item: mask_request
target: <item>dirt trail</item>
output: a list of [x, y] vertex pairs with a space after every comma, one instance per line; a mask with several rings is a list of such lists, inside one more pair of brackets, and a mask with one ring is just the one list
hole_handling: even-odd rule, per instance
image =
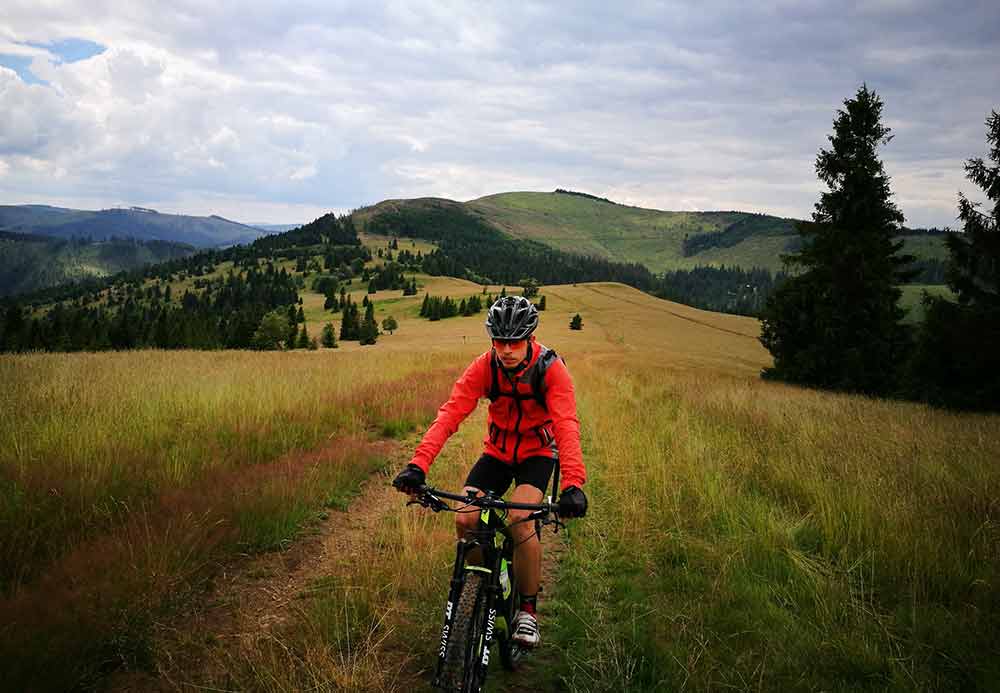
[[[378, 472], [366, 479], [346, 511], [330, 510], [329, 515], [283, 551], [243, 557], [228, 565], [215, 579], [210, 590], [200, 602], [155, 628], [156, 672], [122, 672], [111, 676], [107, 689], [113, 692], [227, 690], [203, 686], [199, 682], [225, 680], [225, 672], [218, 669], [218, 652], [239, 645], [241, 641], [277, 629], [299, 612], [294, 603], [306, 596], [318, 579], [337, 573], [337, 564], [372, 554], [378, 523], [385, 520], [385, 508], [401, 504], [385, 473]], [[561, 537], [546, 532], [542, 582], [544, 591], [540, 603], [540, 614], [544, 619], [546, 602], [556, 594], [558, 562], [566, 547]], [[528, 659], [523, 671], [503, 682], [493, 681], [489, 690], [514, 692], [538, 690], [528, 684], [532, 671], [548, 664], [558, 653], [550, 644]], [[427, 690], [426, 668], [433, 662], [423, 662], [424, 671], [399, 671], [396, 690]], [[407, 451], [412, 447], [397, 441], [378, 442], [391, 470], [403, 465]]]

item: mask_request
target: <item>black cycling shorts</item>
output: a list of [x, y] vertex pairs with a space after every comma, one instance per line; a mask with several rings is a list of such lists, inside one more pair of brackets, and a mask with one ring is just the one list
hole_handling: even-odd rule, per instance
[[517, 487], [526, 483], [545, 493], [556, 461], [552, 458], [540, 456], [528, 458], [517, 464], [508, 464], [484, 453], [472, 468], [467, 478], [465, 486], [491, 492], [498, 496], [505, 494], [514, 480]]

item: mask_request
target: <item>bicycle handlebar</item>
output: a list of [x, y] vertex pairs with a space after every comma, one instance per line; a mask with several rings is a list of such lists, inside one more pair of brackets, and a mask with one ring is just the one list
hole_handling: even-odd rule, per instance
[[514, 503], [488, 495], [476, 496], [471, 494], [461, 495], [442, 491], [426, 485], [421, 485], [415, 489], [416, 496], [430, 496], [439, 501], [443, 498], [460, 502], [477, 507], [504, 510], [524, 510], [533, 511], [545, 514], [550, 513], [557, 515], [559, 507], [557, 503], [544, 502], [540, 504]]

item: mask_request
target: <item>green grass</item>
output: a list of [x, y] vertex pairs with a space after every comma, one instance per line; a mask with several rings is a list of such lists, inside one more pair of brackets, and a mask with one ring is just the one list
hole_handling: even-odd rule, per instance
[[[998, 417], [950, 413], [912, 404], [811, 391], [759, 380], [768, 357], [757, 340], [759, 322], [663, 302], [621, 285], [550, 286], [538, 338], [566, 358], [577, 391], [592, 512], [571, 525], [557, 587], [540, 598], [544, 649], [526, 674], [492, 677], [490, 690], [602, 691], [719, 690], [990, 690], [1000, 678], [1000, 597]], [[46, 691], [100, 683], [104, 666], [163, 671], [169, 680], [225, 690], [419, 691], [433, 662], [453, 550], [453, 517], [404, 506], [404, 499], [381, 500], [346, 552], [323, 564], [326, 574], [289, 605], [284, 624], [227, 638], [210, 633], [157, 632], [209, 657], [207, 669], [190, 669], [182, 651], [149, 634], [178, 608], [195, 608], [212, 571], [238, 553], [284, 547], [319, 514], [348, 506], [362, 478], [388, 464], [369, 439], [403, 435], [430, 417], [465, 364], [484, 348], [481, 317], [432, 322], [404, 316], [398, 333], [369, 349], [346, 343], [338, 352], [250, 353], [153, 352], [1, 356], [0, 501], [4, 566], [17, 565], [16, 595], [0, 600], [0, 624], [18, 637], [0, 639], [0, 661], [10, 686]], [[445, 446], [429, 477], [434, 485], [456, 490], [481, 449], [485, 417], [481, 407]], [[434, 277], [435, 296], [475, 284]], [[584, 314], [584, 331], [569, 331], [570, 316]], [[417, 442], [406, 438], [397, 465]]]
[[146, 351], [120, 353], [3, 355], [0, 359], [3, 380], [0, 467], [0, 620], [19, 637], [0, 639], [0, 665], [12, 687], [25, 690], [63, 690], [97, 680], [105, 666], [144, 666], [152, 623], [196, 596], [199, 586], [236, 554], [282, 549], [316, 518], [324, 503], [344, 504], [362, 480], [386, 464], [384, 454], [369, 442], [369, 436], [399, 436], [428, 419], [449, 387], [452, 373], [441, 371], [442, 359], [419, 354], [398, 354], [384, 364], [362, 353], [304, 352], [281, 354]]
[[[671, 212], [622, 206], [576, 196], [551, 193], [520, 192], [488, 196], [466, 203], [466, 207], [480, 213], [510, 235], [533, 239], [566, 251], [600, 256], [621, 261], [643, 263], [654, 271], [690, 267], [707, 262], [683, 257], [682, 244], [685, 235], [721, 230], [738, 219], [740, 214], [722, 213]], [[738, 251], [733, 251], [727, 256], [729, 264], [742, 264], [732, 262]]]
[[[637, 368], [607, 368], [582, 378], [584, 418], [591, 422], [592, 514], [575, 535], [563, 578], [569, 618], [556, 630], [561, 649], [573, 653], [563, 672], [566, 686], [573, 691], [758, 689], [763, 690], [988, 690], [1000, 676], [994, 645], [1000, 635], [995, 617], [1000, 562], [990, 500], [1000, 489], [1000, 472], [989, 462], [1000, 454], [995, 437], [984, 437], [997, 418], [947, 415], [916, 406], [829, 395], [744, 381], [669, 378], [654, 384]], [[609, 396], [627, 390], [628, 398]]]
[[[624, 206], [572, 195], [536, 192], [515, 192], [492, 195], [467, 202], [466, 206], [512, 236], [532, 239], [565, 251], [599, 256], [618, 261], [642, 263], [654, 272], [678, 269], [689, 269], [699, 265], [761, 267], [776, 272], [782, 269], [781, 255], [788, 252], [787, 243], [798, 237], [786, 219], [765, 216], [760, 223], [760, 229], [748, 238], [729, 248], [710, 248], [685, 258], [683, 252], [684, 236], [719, 231], [749, 215], [739, 212], [672, 212]], [[903, 252], [915, 254], [919, 259], [947, 259], [947, 252], [941, 236], [907, 236]]]
[[945, 285], [908, 284], [899, 287], [903, 293], [900, 299], [900, 306], [908, 312], [903, 322], [914, 324], [923, 321], [924, 311], [922, 302], [925, 291], [933, 296], [942, 296], [950, 300], [956, 299], [954, 293]]

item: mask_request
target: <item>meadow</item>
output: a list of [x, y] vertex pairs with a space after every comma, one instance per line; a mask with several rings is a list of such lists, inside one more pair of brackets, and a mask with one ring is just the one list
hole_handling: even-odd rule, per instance
[[[769, 362], [753, 319], [698, 311], [613, 284], [550, 286], [538, 338], [565, 357], [577, 387], [591, 514], [570, 524], [551, 599], [541, 595], [543, 649], [528, 671], [508, 678], [496, 668], [490, 690], [641, 691], [682, 690], [990, 690], [1000, 678], [1000, 558], [998, 417], [950, 413], [912, 404], [817, 392], [759, 380], [759, 370]], [[290, 605], [280, 626], [227, 639], [157, 627], [203, 600], [203, 586], [241, 555], [287, 551], [323, 513], [345, 507], [365, 477], [384, 489], [466, 362], [485, 348], [480, 315], [431, 323], [412, 314], [420, 296], [388, 304], [401, 326], [373, 347], [286, 353], [166, 352], [4, 356], [0, 473], [3, 540], [0, 666], [37, 690], [60, 690], [81, 682], [99, 688], [112, 668], [149, 672], [158, 689], [393, 691], [419, 689], [433, 660], [453, 548], [452, 518], [409, 507], [389, 490], [379, 497], [371, 529]], [[485, 419], [482, 406], [446, 446], [429, 477], [436, 486], [457, 489], [479, 449]], [[433, 294], [481, 291], [477, 285], [442, 279]], [[391, 455], [379, 442], [393, 436], [403, 442]], [[567, 328], [574, 312], [583, 315], [583, 331]]]

